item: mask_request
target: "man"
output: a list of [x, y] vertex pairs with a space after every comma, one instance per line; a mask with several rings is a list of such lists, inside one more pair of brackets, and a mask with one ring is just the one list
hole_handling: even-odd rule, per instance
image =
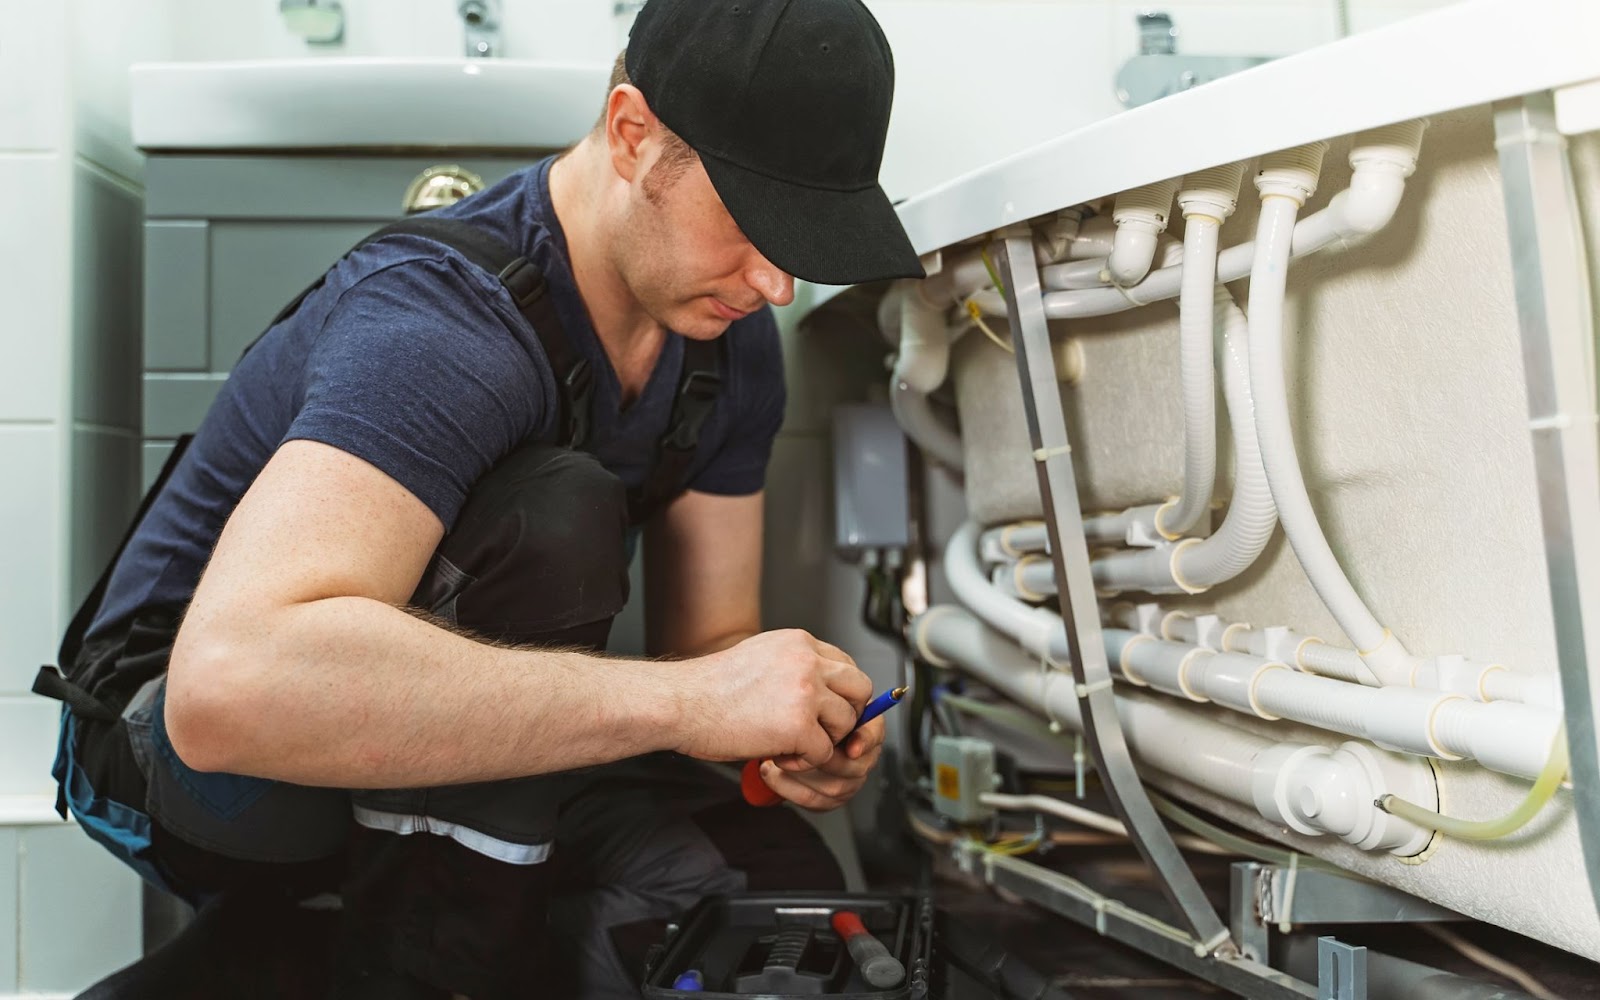
[[[791, 301], [794, 274], [829, 284], [922, 274], [877, 180], [892, 91], [892, 59], [882, 32], [858, 0], [653, 0], [641, 11], [599, 124], [577, 147], [435, 215], [445, 228], [391, 234], [349, 253], [245, 354], [115, 565], [81, 651], [63, 647], [69, 683], [44, 678], [40, 688], [70, 701], [56, 773], [83, 826], [152, 880], [201, 905], [267, 897], [343, 907], [339, 990], [350, 996], [629, 996], [629, 972], [614, 951], [627, 927], [744, 883], [703, 818], [722, 815], [732, 787], [684, 760], [764, 759], [762, 778], [791, 803], [827, 810], [856, 793], [879, 754], [881, 721], [842, 741], [872, 690], [846, 653], [801, 631], [760, 632], [758, 593], [764, 469], [785, 401], [772, 306]], [[627, 660], [599, 656], [612, 617], [627, 599], [626, 565], [637, 529], [644, 526], [650, 649], [673, 659]], [[753, 839], [784, 846], [762, 814], [741, 805], [736, 820]], [[541, 947], [548, 924], [572, 937], [553, 955]], [[562, 897], [580, 871], [592, 892]]]

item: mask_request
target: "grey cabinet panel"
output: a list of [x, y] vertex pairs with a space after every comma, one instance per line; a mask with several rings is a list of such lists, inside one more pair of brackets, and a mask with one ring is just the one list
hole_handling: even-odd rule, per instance
[[151, 488], [175, 445], [175, 440], [153, 440], [147, 439], [142, 442], [141, 463], [140, 496], [145, 495]]
[[390, 220], [381, 218], [362, 221], [217, 222], [212, 225], [210, 262], [211, 284], [211, 371], [230, 370], [244, 349], [265, 330], [275, 315], [304, 288], [327, 270], [355, 243]]
[[208, 364], [209, 277], [208, 258], [208, 224], [202, 220], [147, 222], [145, 229], [144, 366], [147, 371], [205, 371]]
[[147, 438], [173, 438], [196, 430], [225, 379], [225, 374], [192, 375], [155, 373], [146, 375], [144, 381], [144, 409], [143, 435]]
[[530, 153], [527, 158], [478, 156], [456, 153], [441, 153], [436, 156], [373, 157], [348, 156], [227, 156], [153, 155], [148, 160], [146, 180], [146, 211], [149, 218], [250, 219], [254, 218], [391, 219], [403, 213], [403, 195], [413, 179], [427, 167], [453, 163], [477, 174], [489, 185], [540, 158], [541, 153]]

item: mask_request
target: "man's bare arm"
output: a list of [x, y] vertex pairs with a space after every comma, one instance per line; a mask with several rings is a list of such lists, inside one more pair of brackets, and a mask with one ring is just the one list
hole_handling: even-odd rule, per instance
[[761, 631], [760, 589], [761, 585], [764, 494], [731, 497], [688, 491], [671, 503], [648, 528], [644, 538], [647, 648], [654, 655], [697, 656], [730, 647]]
[[499, 648], [445, 631], [403, 610], [444, 530], [427, 506], [378, 469], [331, 446], [295, 440], [282, 446], [243, 498], [224, 530], [179, 633], [169, 671], [166, 719], [176, 750], [192, 766], [312, 784], [352, 787], [406, 787], [494, 779], [569, 769], [665, 748], [717, 759], [795, 752], [820, 762], [831, 756], [831, 734], [847, 730], [868, 683], [845, 654], [800, 632], [770, 633], [689, 664], [616, 660], [569, 652]]
[[[763, 530], [763, 496], [724, 497], [690, 491], [672, 503], [646, 533], [647, 632], [650, 651], [669, 655], [694, 655], [727, 648], [758, 632], [761, 626], [760, 601]], [[806, 808], [821, 811], [837, 808], [858, 792], [879, 758], [885, 733], [884, 722], [878, 719], [851, 736], [839, 752], [822, 765], [794, 757], [782, 757], [762, 770], [765, 782], [785, 798]]]

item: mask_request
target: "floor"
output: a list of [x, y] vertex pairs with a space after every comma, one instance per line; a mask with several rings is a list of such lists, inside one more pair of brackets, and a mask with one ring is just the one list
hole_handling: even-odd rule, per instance
[[[928, 847], [928, 867], [920, 877], [928, 880], [942, 910], [991, 935], [1077, 1000], [1184, 1000], [1229, 994], [1076, 923], [1020, 900], [1009, 902], [957, 869], [944, 848]], [[1600, 965], [1511, 932], [1482, 923], [1455, 923], [1449, 929], [1470, 942], [1527, 970], [1555, 995], [1570, 1000], [1600, 1000]], [[1177, 924], [1176, 916], [1130, 845], [1059, 848], [1028, 858], [1072, 876], [1102, 892]], [[1475, 980], [1515, 990], [1516, 982], [1488, 971], [1414, 925], [1350, 925], [1308, 929]], [[1201, 883], [1221, 913], [1226, 911], [1229, 864], [1233, 859], [1190, 854], [1189, 859]], [[878, 886], [886, 880], [911, 888], [909, 873], [877, 867], [871, 859], [867, 870]]]

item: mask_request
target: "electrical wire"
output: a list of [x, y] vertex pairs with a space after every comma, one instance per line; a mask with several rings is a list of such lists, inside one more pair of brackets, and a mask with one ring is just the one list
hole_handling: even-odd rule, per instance
[[1467, 959], [1487, 970], [1511, 980], [1527, 993], [1541, 1000], [1562, 1000], [1559, 996], [1550, 990], [1523, 968], [1493, 954], [1441, 926], [1423, 923], [1418, 925], [1420, 929], [1433, 936], [1453, 949]]
[[989, 340], [1008, 353], [1015, 354], [1015, 347], [1003, 339], [987, 324], [977, 303], [969, 297], [964, 303], [965, 309], [971, 321]]
[[1500, 839], [1523, 827], [1549, 803], [1567, 773], [1569, 761], [1564, 722], [1558, 727], [1545, 765], [1522, 801], [1509, 812], [1500, 817], [1486, 820], [1470, 820], [1447, 816], [1390, 794], [1380, 797], [1376, 803], [1379, 808], [1411, 823], [1458, 839], [1479, 841]]
[[[1297, 852], [1277, 848], [1233, 834], [1195, 815], [1146, 785], [1145, 789], [1156, 809], [1176, 825], [1186, 830], [1196, 838], [1184, 844], [1189, 849], [1214, 853], [1213, 848], [1232, 855], [1242, 856], [1269, 863], [1288, 866]], [[963, 712], [1009, 725], [1044, 739], [1066, 746], [1068, 742], [1062, 734], [1052, 732], [1044, 722], [1020, 710], [987, 703], [970, 697], [946, 694], [941, 697], [942, 701]], [[1334, 870], [1335, 866], [1300, 854], [1300, 866]], [[1110, 817], [1104, 817], [1111, 822], [1118, 822]]]

